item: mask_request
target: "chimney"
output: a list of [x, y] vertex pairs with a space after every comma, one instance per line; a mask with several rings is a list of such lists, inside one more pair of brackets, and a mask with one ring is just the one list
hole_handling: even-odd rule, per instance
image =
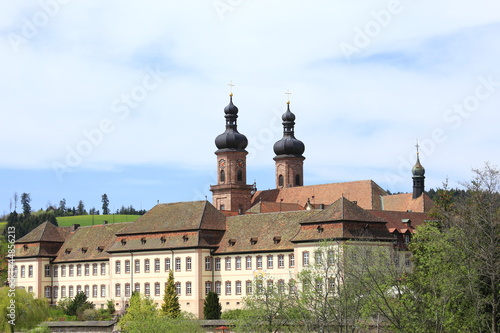
[[72, 231], [73, 231], [77, 230], [80, 226], [80, 224], [73, 224], [72, 227]]

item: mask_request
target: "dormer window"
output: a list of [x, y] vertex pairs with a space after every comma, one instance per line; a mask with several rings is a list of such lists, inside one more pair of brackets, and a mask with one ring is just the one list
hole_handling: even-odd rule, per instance
[[406, 227], [411, 227], [411, 220], [409, 219], [401, 219], [401, 222], [406, 224], [408, 226]]
[[166, 239], [163, 235], [160, 239], [160, 241], [162, 244], [166, 242]]
[[281, 236], [275, 236], [273, 239], [274, 244], [279, 244], [281, 240]]
[[145, 244], [146, 243], [146, 239], [147, 238], [143, 237], [141, 239], [141, 244]]
[[411, 239], [411, 238], [410, 234], [405, 234], [404, 236], [404, 240], [405, 244], [409, 244]]
[[231, 246], [234, 246], [236, 242], [236, 240], [234, 239], [229, 239], [228, 243], [230, 247]]
[[70, 254], [72, 250], [71, 248], [66, 248], [65, 250], [65, 254]]
[[23, 250], [26, 251], [28, 250], [28, 245], [26, 244], [23, 245]]
[[317, 228], [317, 232], [319, 233], [323, 233], [324, 229], [322, 226], [318, 226]]
[[183, 236], [183, 241], [186, 242], [189, 240], [189, 237], [186, 235]]
[[252, 237], [250, 240], [250, 244], [252, 245], [256, 245], [258, 240], [258, 238], [256, 237]]
[[83, 247], [82, 249], [81, 247], [81, 252], [84, 253], [86, 253], [88, 249], [88, 247]]
[[121, 241], [121, 245], [123, 246], [127, 244], [125, 243], [127, 243], [125, 239], [123, 239]]
[[99, 246], [95, 249], [100, 253], [103, 252], [104, 247], [103, 246]]

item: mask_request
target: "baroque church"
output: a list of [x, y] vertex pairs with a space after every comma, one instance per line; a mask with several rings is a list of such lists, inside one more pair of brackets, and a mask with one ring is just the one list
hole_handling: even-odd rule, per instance
[[17, 241], [14, 272], [17, 287], [25, 288], [36, 296], [45, 297], [53, 304], [82, 292], [98, 307], [104, 307], [108, 300], [114, 300], [117, 310], [126, 310], [132, 292], [137, 291], [150, 297], [161, 306], [169, 270], [174, 272], [175, 284], [182, 310], [203, 319], [203, 302], [207, 293], [212, 290], [218, 293], [223, 310], [241, 308], [243, 297], [252, 293], [252, 282], [255, 276], [264, 274], [270, 283], [286, 284], [302, 270], [313, 265], [315, 249], [325, 240], [338, 244], [349, 241], [377, 242], [395, 250], [395, 264], [411, 269], [411, 255], [407, 247], [415, 228], [426, 220], [433, 203], [424, 192], [425, 171], [420, 163], [417, 152], [416, 163], [412, 170], [413, 193], [390, 195], [372, 180], [314, 185], [304, 185], [303, 168], [305, 145], [294, 136], [295, 116], [291, 111], [289, 101], [283, 117], [283, 137], [274, 144], [276, 189], [257, 191], [254, 185], [248, 184], [246, 174], [247, 138], [237, 130], [238, 108], [233, 104], [231, 92], [229, 105], [224, 108], [225, 131], [215, 138], [217, 167], [217, 184], [211, 186], [212, 202], [201, 201], [158, 204], [134, 222], [86, 226], [56, 227], [47, 221]]

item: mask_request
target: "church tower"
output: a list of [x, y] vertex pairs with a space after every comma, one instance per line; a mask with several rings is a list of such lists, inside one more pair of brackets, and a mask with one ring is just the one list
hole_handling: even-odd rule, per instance
[[274, 158], [276, 169], [275, 175], [276, 179], [276, 188], [303, 186], [303, 162], [306, 158], [302, 156], [305, 150], [304, 143], [294, 137], [295, 115], [290, 110], [290, 100], [287, 103], [287, 111], [282, 115], [283, 125], [283, 138], [274, 144], [274, 151], [276, 155]]
[[421, 164], [419, 160], [419, 154], [418, 147], [419, 149], [418, 142], [416, 146], [417, 148], [417, 160], [412, 170], [413, 178], [412, 176], [413, 182], [413, 194], [412, 198], [415, 199], [421, 196], [424, 192], [425, 169], [424, 168]]
[[233, 95], [231, 92], [229, 104], [224, 109], [226, 121], [226, 128], [224, 132], [216, 137], [215, 144], [218, 149], [215, 153], [217, 157], [217, 185], [212, 185], [210, 188], [213, 194], [213, 205], [220, 210], [237, 212], [241, 214], [245, 211], [250, 208], [251, 197], [254, 186], [246, 184], [246, 156], [248, 153], [245, 149], [248, 144], [247, 138], [242, 134], [237, 131], [238, 108], [233, 104], [232, 99]]

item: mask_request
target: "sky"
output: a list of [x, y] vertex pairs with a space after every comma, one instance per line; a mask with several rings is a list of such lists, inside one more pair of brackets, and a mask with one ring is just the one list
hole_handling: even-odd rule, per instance
[[14, 194], [29, 193], [33, 210], [43, 209], [65, 198], [68, 206], [76, 206], [81, 199], [87, 208], [102, 209], [101, 194], [107, 193], [113, 211], [124, 205], [144, 210], [160, 203], [211, 199], [210, 185], [216, 183], [215, 137], [224, 131], [224, 111], [232, 88], [234, 104], [239, 107], [238, 130], [248, 137], [247, 180], [261, 190], [275, 188], [273, 144], [282, 137], [281, 117], [289, 97], [291, 111], [296, 115], [295, 136], [305, 143], [304, 185], [372, 179], [383, 188], [395, 192], [412, 192], [411, 167], [415, 164], [417, 139], [420, 147], [420, 160], [426, 171], [426, 189], [441, 187], [447, 179], [450, 187], [458, 187], [472, 178], [472, 169], [482, 168], [486, 162], [500, 166], [500, 5], [494, 0], [459, 1], [397, 0], [350, 1], [245, 0], [123, 1], [100, 1], [43, 0], [0, 2], [0, 216], [15, 209]]

